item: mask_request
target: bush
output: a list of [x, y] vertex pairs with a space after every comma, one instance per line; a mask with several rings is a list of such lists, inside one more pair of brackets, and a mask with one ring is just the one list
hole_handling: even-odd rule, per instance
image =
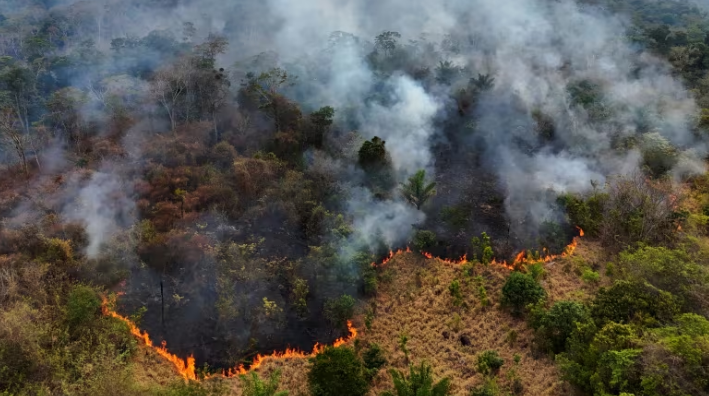
[[546, 345], [552, 353], [560, 353], [566, 349], [567, 340], [575, 329], [578, 322], [585, 322], [590, 318], [586, 307], [577, 302], [569, 301], [561, 301], [554, 304], [550, 310], [544, 313], [537, 319], [533, 325], [537, 330], [537, 334], [541, 345]]
[[381, 394], [383, 396], [447, 396], [451, 394], [451, 386], [449, 378], [444, 378], [434, 384], [431, 365], [422, 362], [418, 368], [411, 364], [408, 378], [403, 373], [393, 369], [390, 371], [394, 384], [395, 392], [388, 391]]
[[600, 327], [608, 322], [627, 323], [640, 319], [646, 322], [650, 320], [662, 322], [670, 321], [679, 311], [679, 306], [675, 297], [669, 293], [657, 289], [647, 284], [635, 281], [616, 281], [610, 288], [600, 288], [591, 305], [591, 316]]
[[212, 148], [211, 153], [212, 160], [216, 167], [220, 169], [225, 170], [231, 168], [237, 155], [236, 151], [233, 146], [226, 142], [224, 141], [218, 143]]
[[481, 373], [486, 375], [491, 374], [497, 373], [504, 363], [504, 360], [501, 358], [496, 350], [487, 350], [478, 355], [477, 360], [477, 370]]
[[243, 375], [240, 377], [242, 384], [242, 396], [287, 396], [289, 392], [285, 391], [277, 392], [281, 374], [279, 369], [271, 373], [267, 382], [262, 381], [256, 372], [252, 372], [247, 375]]
[[354, 308], [356, 302], [354, 298], [348, 295], [343, 295], [335, 299], [329, 299], [325, 304], [325, 315], [328, 320], [335, 327], [344, 328], [346, 322], [352, 318], [354, 314]]
[[455, 306], [459, 306], [463, 303], [463, 298], [460, 287], [460, 284], [458, 280], [453, 280], [449, 286], [449, 291], [451, 295], [453, 301], [453, 305]]
[[0, 390], [7, 392], [11, 395], [25, 388], [25, 383], [32, 374], [35, 369], [36, 364], [25, 351], [22, 350], [22, 346], [18, 343], [13, 341], [0, 339]]
[[493, 378], [485, 380], [484, 384], [483, 384], [472, 389], [469, 396], [499, 396], [499, 388], [495, 379]]
[[419, 230], [414, 234], [413, 241], [413, 245], [417, 250], [421, 251], [425, 251], [432, 248], [436, 246], [437, 242], [437, 237], [435, 233], [431, 231], [425, 230]]
[[608, 197], [605, 193], [595, 192], [586, 199], [578, 195], [568, 194], [560, 196], [557, 201], [565, 209], [569, 223], [582, 228], [587, 235], [594, 237], [600, 235], [601, 226], [603, 219], [605, 204]]
[[71, 330], [87, 324], [95, 318], [99, 312], [101, 306], [101, 302], [93, 289], [87, 286], [82, 285], [78, 285], [73, 287], [69, 293], [66, 308], [66, 320]]
[[308, 375], [308, 380], [311, 393], [314, 396], [330, 396], [334, 395], [343, 396], [363, 396], [367, 394], [369, 386], [366, 377], [365, 368], [361, 360], [358, 358], [353, 349], [345, 347], [326, 347], [323, 352], [310, 359], [312, 365]]
[[374, 378], [381, 367], [382, 367], [388, 362], [384, 356], [383, 351], [377, 343], [372, 343], [369, 347], [363, 354], [363, 359], [367, 377], [370, 381]]
[[701, 310], [706, 303], [703, 296], [709, 295], [709, 272], [706, 268], [695, 263], [687, 252], [677, 249], [644, 246], [632, 252], [622, 252], [619, 257], [618, 264], [627, 277], [638, 282], [646, 282], [659, 289], [672, 293], [681, 298], [685, 309]]
[[546, 291], [529, 275], [514, 271], [510, 275], [502, 289], [502, 303], [507, 306], [511, 306], [513, 314], [519, 315], [526, 306], [530, 304], [535, 304], [546, 296]]
[[600, 280], [600, 274], [597, 272], [590, 269], [585, 269], [582, 274], [581, 277], [585, 282], [590, 283], [598, 283]]

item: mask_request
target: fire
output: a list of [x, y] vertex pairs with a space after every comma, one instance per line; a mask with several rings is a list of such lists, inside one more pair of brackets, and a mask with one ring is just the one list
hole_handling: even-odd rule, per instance
[[[183, 359], [169, 352], [164, 341], [160, 346], [154, 345], [148, 333], [139, 329], [136, 324], [126, 317], [118, 313], [111, 308], [109, 303], [115, 302], [115, 298], [109, 301], [107, 297], [103, 295], [102, 313], [107, 316], [114, 317], [128, 325], [130, 332], [146, 346], [154, 351], [160, 356], [171, 363], [179, 374], [186, 380], [198, 381], [195, 360], [192, 355]], [[207, 375], [205, 379], [218, 377], [227, 378], [243, 374], [260, 367], [265, 360], [272, 359], [283, 359], [306, 358], [319, 354], [326, 349], [324, 345], [316, 343], [311, 352], [306, 352], [296, 349], [289, 348], [284, 351], [275, 351], [268, 355], [257, 354], [248, 368], [242, 364], [215, 374]], [[543, 249], [544, 255], [536, 259], [524, 251], [517, 254], [513, 262], [509, 264], [505, 261], [492, 260], [491, 264], [502, 266], [511, 270], [523, 265], [540, 262], [548, 262], [557, 258], [570, 256], [578, 246], [579, 238], [584, 236], [584, 232], [580, 227], [576, 227], [579, 231], [579, 236], [573, 238], [572, 242], [566, 247], [564, 252], [558, 255], [547, 254], [547, 249]], [[338, 347], [355, 339], [359, 333], [351, 321], [347, 321], [349, 336], [336, 339], [332, 346]], [[411, 252], [410, 248], [396, 250], [390, 250], [389, 255], [380, 263], [371, 263], [373, 267], [386, 265], [396, 255]], [[435, 257], [439, 261], [450, 264], [461, 265], [467, 262], [467, 255], [463, 255], [460, 259], [454, 260]], [[433, 255], [427, 252], [421, 252], [426, 258], [433, 259]], [[120, 291], [117, 296], [124, 295]]]
[[[139, 329], [136, 324], [126, 317], [118, 313], [110, 308], [109, 300], [106, 296], [102, 296], [102, 313], [107, 316], [113, 317], [120, 320], [129, 326], [130, 332], [146, 346], [154, 351], [160, 356], [171, 363], [179, 374], [186, 380], [199, 380], [196, 374], [196, 366], [194, 357], [191, 355], [185, 359], [183, 359], [169, 352], [166, 347], [166, 341], [159, 346], [155, 346], [148, 333]], [[308, 353], [297, 349], [293, 349], [289, 348], [282, 352], [276, 351], [269, 355], [264, 355], [258, 354], [253, 360], [251, 364], [248, 368], [241, 364], [233, 368], [225, 370], [218, 374], [212, 374], [205, 377], [207, 379], [218, 377], [232, 377], [246, 373], [251, 370], [257, 369], [265, 360], [272, 359], [280, 359], [303, 358], [310, 357], [323, 352], [326, 346], [316, 343], [313, 348], [312, 352]], [[347, 321], [347, 325], [349, 333], [347, 337], [338, 338], [333, 345], [337, 347], [345, 344], [356, 338], [358, 333], [351, 321]], [[123, 292], [118, 292], [118, 296], [123, 295]]]
[[[546, 263], [558, 258], [562, 258], [572, 255], [577, 247], [579, 242], [579, 238], [584, 237], [584, 232], [581, 228], [577, 226], [579, 232], [579, 236], [573, 238], [571, 243], [567, 246], [561, 254], [555, 255], [549, 254], [546, 248], [541, 249], [543, 254], [535, 259], [528, 251], [524, 250], [517, 254], [512, 262], [500, 261], [493, 259], [490, 264], [505, 267], [511, 271], [524, 265], [542, 262]], [[429, 259], [436, 259], [445, 263], [452, 264], [463, 264], [467, 262], [467, 255], [463, 255], [460, 259], [454, 260], [437, 257], [428, 252], [420, 252], [423, 256]], [[400, 249], [395, 252], [391, 251], [387, 257], [380, 263], [371, 263], [373, 267], [385, 265], [395, 256], [401, 253], [411, 251], [408, 246], [405, 250]]]

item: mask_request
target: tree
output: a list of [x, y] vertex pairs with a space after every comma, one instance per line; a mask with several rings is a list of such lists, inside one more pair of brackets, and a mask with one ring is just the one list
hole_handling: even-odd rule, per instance
[[343, 295], [338, 298], [328, 300], [325, 304], [325, 315], [328, 320], [335, 327], [342, 328], [349, 319], [354, 315], [355, 299], [348, 295]]
[[292, 86], [295, 80], [284, 70], [280, 68], [274, 68], [257, 76], [251, 74], [247, 75], [248, 80], [245, 86], [246, 91], [256, 102], [259, 108], [267, 112], [265, 113], [274, 120], [275, 126], [277, 132], [281, 132], [281, 118], [282, 100], [279, 92], [282, 87], [287, 86]]
[[504, 365], [504, 360], [501, 358], [496, 350], [486, 350], [477, 356], [477, 370], [481, 373], [485, 375], [494, 374], [498, 372], [500, 368]]
[[383, 351], [377, 343], [372, 343], [368, 349], [363, 353], [363, 359], [366, 371], [367, 377], [369, 380], [373, 379], [381, 367], [385, 365], [388, 362], [384, 356]]
[[11, 109], [0, 109], [0, 137], [12, 147], [20, 160], [22, 164], [24, 176], [29, 179], [29, 173], [26, 155], [26, 147], [28, 136], [23, 133], [21, 129], [17, 128], [17, 119]]
[[512, 308], [512, 314], [519, 315], [526, 306], [530, 304], [534, 304], [546, 296], [546, 291], [528, 274], [524, 274], [520, 272], [514, 271], [510, 275], [502, 289], [502, 303]]
[[324, 351], [309, 360], [312, 364], [308, 376], [308, 380], [311, 393], [312, 396], [365, 396], [369, 387], [366, 378], [365, 368], [362, 362], [357, 356], [353, 349], [345, 347], [326, 347]]
[[419, 210], [427, 200], [436, 194], [436, 188], [435, 190], [436, 183], [432, 182], [426, 185], [425, 178], [425, 170], [420, 170], [409, 179], [408, 183], [402, 184], [402, 194], [409, 202]]
[[565, 350], [567, 342], [572, 333], [576, 328], [576, 323], [583, 322], [589, 319], [589, 314], [586, 308], [583, 304], [572, 301], [560, 301], [555, 303], [549, 311], [542, 313], [533, 325], [537, 330], [541, 343], [547, 345], [551, 352], [556, 354]]
[[408, 379], [403, 372], [394, 369], [390, 370], [390, 374], [394, 383], [394, 391], [383, 392], [382, 396], [447, 396], [451, 394], [451, 386], [450, 379], [446, 377], [435, 383], [432, 374], [432, 367], [423, 361], [418, 368], [411, 364]]
[[414, 235], [413, 240], [413, 244], [416, 249], [420, 251], [425, 251], [433, 247], [438, 243], [436, 234], [432, 231], [426, 230], [418, 230]]
[[310, 114], [310, 120], [312, 124], [312, 128], [306, 132], [305, 141], [306, 144], [311, 144], [317, 148], [322, 147], [324, 136], [328, 129], [332, 124], [335, 111], [331, 106], [325, 106]]
[[287, 396], [289, 392], [285, 391], [277, 392], [281, 374], [280, 370], [274, 370], [269, 377], [267, 381], [262, 381], [259, 377], [257, 373], [252, 371], [249, 375], [243, 375], [240, 377], [242, 384], [242, 394], [245, 396]]
[[367, 169], [384, 165], [387, 161], [387, 152], [385, 146], [385, 141], [376, 136], [369, 141], [365, 141], [359, 149], [358, 154], [359, 163], [363, 168]]
[[391, 56], [396, 48], [397, 43], [397, 39], [401, 37], [400, 33], [391, 31], [386, 31], [376, 36], [375, 41], [375, 51], [383, 51], [386, 56]]

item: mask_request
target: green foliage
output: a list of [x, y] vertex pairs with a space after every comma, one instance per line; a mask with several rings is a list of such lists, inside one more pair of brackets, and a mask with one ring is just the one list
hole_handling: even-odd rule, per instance
[[490, 302], [488, 298], [486, 289], [484, 285], [480, 285], [478, 289], [478, 297], [483, 307], [486, 307], [490, 305]]
[[471, 241], [473, 260], [477, 260], [479, 259], [482, 264], [486, 265], [490, 264], [493, 258], [494, 254], [491, 243], [491, 240], [487, 233], [483, 232], [480, 237], [473, 237]]
[[669, 321], [680, 311], [676, 298], [669, 293], [657, 289], [647, 284], [635, 281], [616, 281], [610, 288], [600, 288], [591, 305], [591, 316], [597, 323], [601, 325], [607, 322], [625, 323], [640, 320], [651, 324], [658, 321], [663, 322]]
[[351, 396], [363, 396], [367, 394], [369, 386], [366, 377], [365, 366], [357, 356], [353, 349], [345, 347], [326, 347], [323, 352], [310, 359], [312, 365], [308, 374], [308, 380], [310, 391], [312, 396], [330, 396], [334, 395]]
[[502, 304], [511, 307], [513, 314], [517, 315], [521, 314], [523, 310], [527, 305], [536, 303], [545, 297], [546, 293], [542, 287], [533, 279], [531, 275], [521, 273], [516, 271], [511, 273], [502, 289]]
[[600, 280], [600, 274], [597, 272], [587, 268], [583, 270], [581, 277], [585, 282], [590, 283], [598, 283]]
[[414, 234], [413, 241], [413, 245], [417, 250], [421, 251], [425, 251], [433, 247], [437, 244], [437, 238], [436, 234], [432, 231], [424, 230], [419, 230]]
[[558, 201], [564, 208], [571, 224], [575, 225], [583, 229], [586, 234], [592, 237], [598, 236], [600, 232], [602, 223], [605, 204], [608, 198], [607, 194], [594, 191], [587, 199], [580, 196], [571, 194], [566, 194], [559, 197]]
[[101, 302], [93, 289], [90, 287], [82, 285], [77, 285], [72, 288], [68, 295], [66, 310], [66, 319], [67, 323], [72, 330], [90, 323], [100, 313]]
[[469, 218], [469, 210], [465, 207], [461, 205], [455, 206], [446, 206], [441, 209], [441, 216], [442, 220], [448, 224], [451, 228], [458, 229], [464, 228], [468, 222]]
[[405, 199], [412, 205], [419, 209], [433, 196], [436, 194], [436, 182], [426, 183], [426, 179], [425, 170], [418, 170], [413, 176], [409, 177], [408, 182], [401, 185], [401, 192]]
[[495, 378], [487, 378], [482, 385], [480, 385], [472, 389], [469, 396], [499, 396], [499, 387]]
[[12, 395], [24, 388], [26, 382], [33, 374], [37, 368], [37, 362], [34, 362], [28, 354], [23, 350], [21, 344], [7, 339], [0, 339], [0, 390]]
[[499, 370], [504, 364], [504, 360], [501, 358], [496, 350], [487, 350], [480, 353], [477, 357], [477, 362], [476, 366], [478, 371], [479, 372], [485, 375], [496, 374]]
[[409, 339], [408, 335], [404, 332], [402, 332], [399, 336], [398, 341], [398, 345], [400, 349], [405, 355], [408, 359], [408, 351], [407, 346], [406, 348]]
[[343, 295], [338, 298], [328, 300], [325, 304], [325, 315], [328, 320], [334, 327], [343, 328], [348, 320], [349, 320], [353, 317], [356, 300], [352, 297], [348, 295]]
[[411, 364], [408, 379], [405, 374], [394, 369], [390, 370], [391, 377], [394, 383], [394, 391], [389, 391], [382, 393], [382, 396], [447, 396], [451, 394], [451, 384], [449, 378], [444, 378], [434, 383], [434, 380], [431, 366], [423, 362], [417, 367]]
[[642, 146], [643, 164], [648, 170], [651, 176], [656, 177], [661, 177], [674, 167], [678, 160], [679, 155], [678, 150], [671, 145], [667, 139], [657, 132], [643, 134], [642, 141]]
[[646, 282], [654, 287], [671, 293], [680, 298], [684, 309], [699, 309], [706, 308], [706, 304], [701, 296], [709, 293], [709, 272], [706, 268], [695, 263], [687, 252], [679, 249], [669, 249], [662, 247], [654, 247], [644, 246], [636, 250], [623, 252], [619, 255], [618, 264], [627, 278], [637, 282]]
[[262, 381], [256, 372], [252, 372], [247, 375], [243, 375], [240, 377], [242, 385], [242, 394], [245, 396], [287, 396], [289, 392], [285, 391], [277, 392], [281, 374], [279, 370], [276, 370], [272, 372], [267, 381]]
[[385, 146], [386, 142], [375, 136], [371, 141], [365, 141], [360, 148], [358, 153], [360, 165], [365, 169], [371, 168], [373, 166], [379, 166], [385, 164], [387, 160], [387, 152]]
[[363, 354], [363, 359], [365, 368], [367, 375], [369, 381], [375, 377], [380, 368], [384, 366], [387, 362], [382, 349], [377, 343], [372, 343], [369, 347]]
[[568, 339], [576, 328], [577, 324], [585, 322], [589, 319], [589, 314], [585, 306], [577, 302], [569, 301], [558, 301], [549, 310], [533, 321], [533, 326], [537, 329], [538, 342], [548, 348], [550, 352], [556, 354], [565, 351]]
[[453, 306], [458, 306], [462, 305], [463, 301], [463, 297], [461, 291], [460, 284], [458, 280], [453, 280], [449, 286], [449, 291], [451, 295], [453, 302]]
[[527, 270], [529, 274], [535, 281], [539, 282], [545, 275], [544, 263], [535, 263], [535, 264], [528, 265]]
[[299, 316], [303, 317], [307, 316], [308, 311], [307, 304], [307, 297], [309, 294], [309, 289], [308, 285], [307, 280], [300, 278], [296, 278], [293, 284], [292, 292], [295, 309]]

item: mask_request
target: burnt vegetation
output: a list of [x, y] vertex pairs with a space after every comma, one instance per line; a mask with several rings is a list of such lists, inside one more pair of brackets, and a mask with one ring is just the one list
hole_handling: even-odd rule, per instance
[[[520, 82], [504, 52], [527, 52], [481, 33], [455, 31], [434, 38], [384, 30], [364, 38], [340, 31], [310, 48], [283, 48], [280, 18], [264, 5], [240, 0], [221, 9], [236, 21], [186, 20], [204, 1], [54, 1], [0, 3], [0, 395], [222, 395], [235, 391], [226, 381], [207, 379], [224, 369], [261, 364], [256, 356], [293, 348], [319, 352], [304, 360], [308, 373], [300, 376], [279, 368], [240, 377], [237, 395], [284, 396], [290, 391], [320, 396], [381, 394], [402, 396], [495, 395], [545, 391], [554, 394], [679, 396], [709, 394], [709, 180], [703, 170], [709, 117], [709, 16], [685, 1], [568, 1], [575, 16], [632, 15], [632, 25], [608, 24], [627, 36], [607, 57], [622, 56], [627, 68], [608, 78], [580, 64], [596, 62], [595, 54], [555, 53], [544, 60], [514, 58], [538, 72], [534, 93]], [[154, 352], [109, 310], [120, 313], [182, 360], [194, 355], [198, 381], [154, 381], [165, 373], [144, 373]], [[470, 330], [477, 314], [483, 324], [511, 324], [490, 340]], [[534, 359], [565, 385], [533, 385]], [[572, 256], [582, 234], [589, 242], [589, 258]], [[144, 18], [163, 14], [158, 28], [146, 30]], [[443, 357], [425, 355], [437, 342], [446, 347]], [[465, 12], [456, 23], [474, 26], [475, 17]], [[549, 46], [576, 46], [552, 35]], [[270, 48], [299, 53], [284, 60]], [[435, 327], [435, 341], [427, 331], [416, 325]], [[354, 338], [352, 322], [365, 337]], [[423, 260], [437, 255], [450, 261]]]

